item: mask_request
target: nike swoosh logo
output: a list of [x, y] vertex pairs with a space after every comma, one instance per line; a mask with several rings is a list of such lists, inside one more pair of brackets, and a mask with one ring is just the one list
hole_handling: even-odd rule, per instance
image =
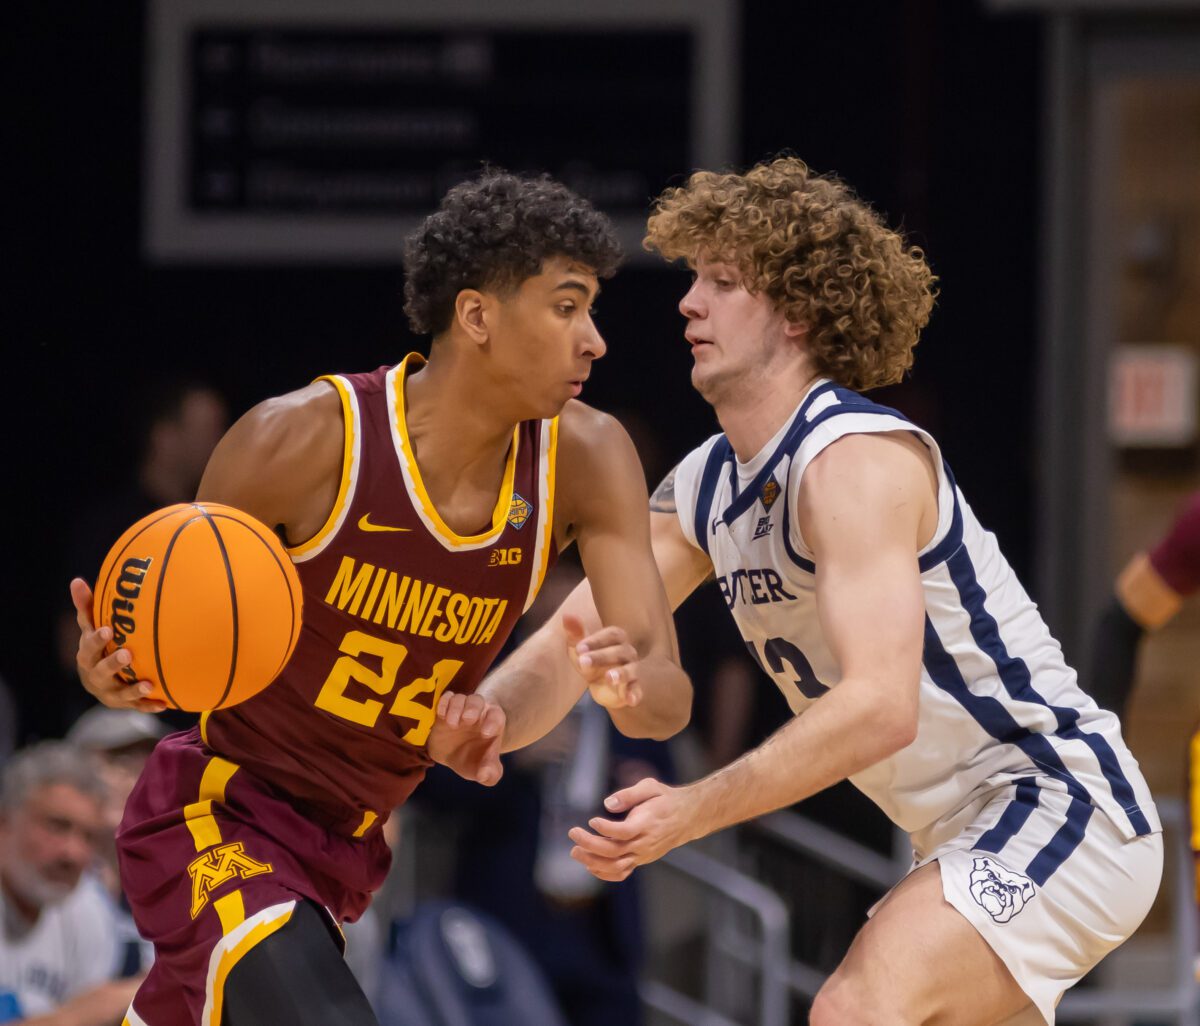
[[369, 514], [364, 514], [360, 519], [358, 523], [359, 529], [365, 532], [405, 532], [413, 530], [405, 527], [398, 527], [374, 524], [369, 521]]

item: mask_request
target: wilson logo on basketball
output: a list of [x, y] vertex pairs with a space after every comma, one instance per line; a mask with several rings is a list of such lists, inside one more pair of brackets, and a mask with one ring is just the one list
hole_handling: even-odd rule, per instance
[[191, 917], [195, 919], [208, 902], [210, 893], [228, 880], [235, 878], [245, 879], [274, 871], [271, 863], [262, 863], [245, 854], [242, 842], [234, 842], [221, 845], [205, 852], [187, 866], [192, 883]]
[[[153, 562], [153, 558], [140, 559], [131, 557], [122, 564], [115, 586], [115, 593], [110, 606], [110, 622], [113, 632], [113, 644], [118, 647], [123, 646], [136, 629], [134, 614], [136, 601], [140, 595], [146, 573]], [[139, 679], [137, 672], [129, 665], [120, 670], [120, 676], [129, 683], [136, 683]]]

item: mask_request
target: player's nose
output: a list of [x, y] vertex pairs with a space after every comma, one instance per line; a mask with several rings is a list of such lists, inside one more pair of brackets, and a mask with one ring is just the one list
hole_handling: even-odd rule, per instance
[[705, 316], [705, 309], [701, 301], [698, 288], [700, 282], [696, 281], [682, 297], [678, 305], [681, 315], [690, 320]]
[[604, 356], [607, 350], [607, 344], [597, 328], [592, 324], [585, 336], [583, 350], [583, 354], [593, 359], [598, 359]]

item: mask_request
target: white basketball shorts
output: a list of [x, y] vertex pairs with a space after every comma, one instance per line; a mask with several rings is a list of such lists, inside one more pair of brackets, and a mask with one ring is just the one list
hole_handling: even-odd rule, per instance
[[938, 860], [945, 899], [979, 931], [1050, 1026], [1062, 994], [1133, 933], [1147, 915], [1160, 885], [1163, 859], [1162, 837], [1158, 833], [1127, 840], [1102, 810], [1065, 793], [1041, 787], [1031, 778], [995, 790], [949, 818], [913, 835], [914, 868]]

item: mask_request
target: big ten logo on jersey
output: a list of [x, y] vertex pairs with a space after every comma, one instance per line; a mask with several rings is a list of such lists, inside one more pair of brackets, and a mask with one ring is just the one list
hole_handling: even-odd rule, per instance
[[233, 878], [245, 879], [273, 872], [273, 865], [258, 861], [245, 853], [242, 842], [231, 842], [207, 850], [187, 866], [192, 883], [191, 898], [191, 918], [195, 919], [207, 904], [212, 891]]
[[728, 608], [732, 609], [737, 603], [758, 605], [796, 599], [796, 596], [787, 591], [778, 572], [770, 567], [760, 569], [738, 569], [726, 576], [717, 577], [717, 583]]
[[[325, 597], [326, 603], [369, 624], [411, 637], [426, 638], [459, 648], [486, 645], [494, 639], [508, 606], [507, 599], [467, 595], [344, 555]], [[340, 653], [314, 702], [317, 707], [342, 719], [373, 729], [385, 708], [384, 699], [391, 698], [388, 715], [415, 722], [403, 735], [403, 741], [418, 747], [427, 742], [441, 695], [464, 664], [461, 659], [447, 658], [437, 661], [428, 676], [420, 676], [398, 687], [399, 672], [410, 651], [407, 645], [372, 632], [353, 630], [346, 633], [339, 646]]]
[[491, 551], [489, 563], [489, 567], [504, 566], [515, 566], [521, 564], [523, 553], [522, 549], [518, 547], [512, 548], [496, 548]]

